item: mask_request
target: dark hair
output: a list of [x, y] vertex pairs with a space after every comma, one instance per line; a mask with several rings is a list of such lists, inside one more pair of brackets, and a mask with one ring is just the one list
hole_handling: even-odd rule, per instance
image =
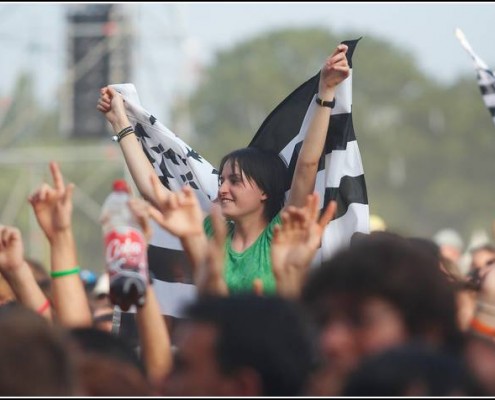
[[74, 356], [71, 350], [70, 343], [65, 331], [59, 327], [50, 325], [46, 320], [35, 312], [21, 305], [13, 302], [0, 307], [0, 396], [72, 396], [76, 394], [77, 386], [77, 381]]
[[486, 395], [467, 368], [461, 358], [434, 349], [421, 343], [417, 342], [393, 348], [364, 359], [360, 366], [350, 374], [342, 394], [344, 396], [398, 396], [481, 396]]
[[272, 220], [282, 208], [285, 202], [285, 193], [289, 188], [289, 179], [288, 168], [282, 159], [274, 152], [252, 147], [248, 147], [233, 151], [223, 157], [220, 164], [219, 171], [220, 176], [226, 163], [230, 160], [233, 170], [238, 166], [242, 175], [246, 177], [249, 181], [254, 181], [261, 190], [268, 196], [265, 205], [264, 215], [268, 222]]
[[188, 316], [195, 322], [212, 323], [217, 330], [216, 347], [217, 360], [223, 372], [229, 374], [243, 367], [251, 367], [259, 374], [263, 387], [263, 395], [292, 396], [301, 394], [316, 360], [314, 342], [309, 326], [301, 311], [296, 304], [277, 297], [263, 297], [247, 294], [224, 297], [204, 297], [188, 308]]
[[462, 335], [458, 328], [454, 290], [440, 270], [435, 259], [424, 252], [420, 251], [405, 238], [389, 232], [375, 232], [354, 242], [350, 249], [342, 250], [329, 260], [325, 261], [320, 268], [313, 270], [303, 288], [302, 297], [303, 302], [321, 326], [330, 318], [326, 300], [343, 295], [359, 304], [371, 297], [379, 297], [391, 303], [400, 312], [409, 335], [412, 338], [417, 337], [431, 340], [431, 334], [435, 333], [440, 344], [458, 352], [462, 343]]
[[85, 354], [97, 354], [132, 366], [140, 372], [143, 376], [146, 374], [144, 366], [129, 342], [123, 338], [93, 327], [80, 327], [70, 329], [70, 335]]

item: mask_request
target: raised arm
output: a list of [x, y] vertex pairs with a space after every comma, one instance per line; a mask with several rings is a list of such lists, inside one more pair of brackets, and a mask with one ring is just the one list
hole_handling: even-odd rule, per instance
[[[286, 206], [292, 205], [300, 207], [304, 205], [307, 195], [314, 192], [315, 183], [319, 160], [323, 151], [327, 134], [332, 108], [318, 105], [315, 109], [309, 127], [308, 132], [303, 142], [296, 165], [292, 182], [290, 194]], [[335, 99], [335, 92], [338, 85], [349, 76], [350, 70], [347, 62], [346, 53], [348, 48], [345, 44], [340, 44], [326, 61], [321, 70], [320, 75], [318, 97], [324, 101], [329, 102]]]
[[74, 185], [70, 184], [65, 186], [62, 174], [57, 163], [51, 161], [50, 169], [54, 184], [53, 187], [45, 183], [28, 198], [32, 206], [39, 225], [50, 243], [52, 287], [54, 305], [58, 320], [61, 324], [68, 327], [87, 326], [92, 326], [92, 317], [83, 283], [79, 275], [76, 247], [72, 227], [72, 196]]
[[[172, 364], [172, 357], [171, 342], [168, 330], [164, 319], [161, 314], [159, 304], [152, 286], [148, 282], [146, 290], [146, 303], [141, 307], [137, 307], [136, 316], [136, 320], [140, 343], [141, 352], [141, 357], [146, 368], [147, 374], [149, 379], [154, 386], [158, 387], [171, 370]], [[152, 234], [149, 222], [149, 203], [139, 198], [134, 198], [129, 201], [130, 209], [136, 217], [143, 231], [145, 237], [148, 242]]]
[[49, 301], [37, 283], [30, 267], [24, 259], [24, 248], [21, 233], [17, 228], [5, 226], [0, 226], [0, 272], [4, 277], [8, 283], [17, 299], [23, 305], [36, 311], [41, 315], [51, 321], [51, 309]]
[[[132, 133], [125, 135], [119, 142], [125, 160], [132, 177], [141, 195], [157, 207], [157, 203], [149, 178], [150, 174], [156, 174], [140, 145], [133, 131]], [[114, 89], [110, 87], [105, 87], [100, 90], [100, 97], [96, 108], [103, 113], [115, 132], [117, 134], [131, 125], [125, 111], [124, 101], [121, 95]], [[166, 194], [169, 190], [162, 185], [158, 190]]]

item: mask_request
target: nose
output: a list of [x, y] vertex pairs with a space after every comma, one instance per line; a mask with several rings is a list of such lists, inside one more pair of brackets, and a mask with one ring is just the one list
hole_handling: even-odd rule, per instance
[[328, 359], [333, 361], [337, 365], [345, 369], [351, 368], [357, 361], [358, 355], [358, 346], [355, 333], [352, 327], [346, 322], [337, 320], [326, 325], [320, 333], [320, 348]]
[[223, 182], [219, 185], [218, 192], [220, 194], [229, 192], [228, 191], [228, 180], [223, 180]]

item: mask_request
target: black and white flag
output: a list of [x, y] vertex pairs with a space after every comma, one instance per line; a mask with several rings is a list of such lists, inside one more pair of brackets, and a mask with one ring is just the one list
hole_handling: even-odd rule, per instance
[[[336, 105], [333, 110], [324, 153], [321, 160], [315, 188], [320, 194], [322, 210], [333, 198], [338, 202], [337, 215], [325, 230], [317, 260], [328, 258], [339, 248], [348, 245], [353, 232], [369, 233], [369, 211], [362, 162], [352, 123], [352, 55], [359, 39], [343, 42], [349, 46], [347, 56], [351, 72], [349, 77], [339, 85], [336, 94]], [[144, 151], [164, 185], [175, 192], [187, 182], [195, 189], [203, 209], [209, 213], [212, 200], [216, 199], [218, 188], [218, 173], [216, 169], [141, 106], [134, 85], [130, 84], [112, 85], [124, 97], [128, 117], [135, 130]], [[318, 89], [319, 73], [303, 84], [282, 101], [265, 120], [249, 145], [279, 152], [293, 173], [301, 145], [307, 131], [310, 118], [316, 106], [314, 99]], [[154, 225], [148, 253], [149, 267], [154, 276], [154, 286], [163, 315], [183, 318], [182, 307], [185, 303], [194, 299], [196, 293], [187, 259], [178, 239]]]
[[[342, 42], [348, 46], [347, 57], [351, 75], [337, 87], [335, 98], [336, 103], [332, 113], [323, 156], [320, 160], [315, 189], [320, 195], [320, 208], [324, 209], [330, 200], [336, 200], [338, 206], [335, 218], [327, 226], [322, 237], [322, 245], [315, 262], [329, 258], [336, 250], [349, 244], [353, 232], [369, 233], [369, 209], [362, 162], [353, 126], [352, 115], [352, 55], [360, 39]], [[311, 117], [316, 107], [315, 98], [318, 91], [319, 72], [291, 93], [283, 102], [279, 104], [263, 123], [250, 144], [252, 146], [278, 151], [281, 157], [289, 167], [292, 176], [300, 149], [307, 131]]]
[[462, 31], [458, 27], [455, 32], [455, 33], [461, 44], [471, 57], [474, 63], [474, 66], [477, 72], [478, 83], [484, 103], [490, 114], [494, 123], [495, 123], [495, 77], [494, 72], [490, 70], [486, 64], [473, 50]]

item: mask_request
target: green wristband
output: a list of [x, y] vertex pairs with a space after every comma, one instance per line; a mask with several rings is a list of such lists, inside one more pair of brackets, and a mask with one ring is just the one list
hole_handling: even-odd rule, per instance
[[57, 271], [52, 271], [50, 274], [52, 278], [56, 278], [65, 276], [75, 274], [80, 272], [80, 268], [81, 267], [77, 266], [75, 268], [67, 270]]

